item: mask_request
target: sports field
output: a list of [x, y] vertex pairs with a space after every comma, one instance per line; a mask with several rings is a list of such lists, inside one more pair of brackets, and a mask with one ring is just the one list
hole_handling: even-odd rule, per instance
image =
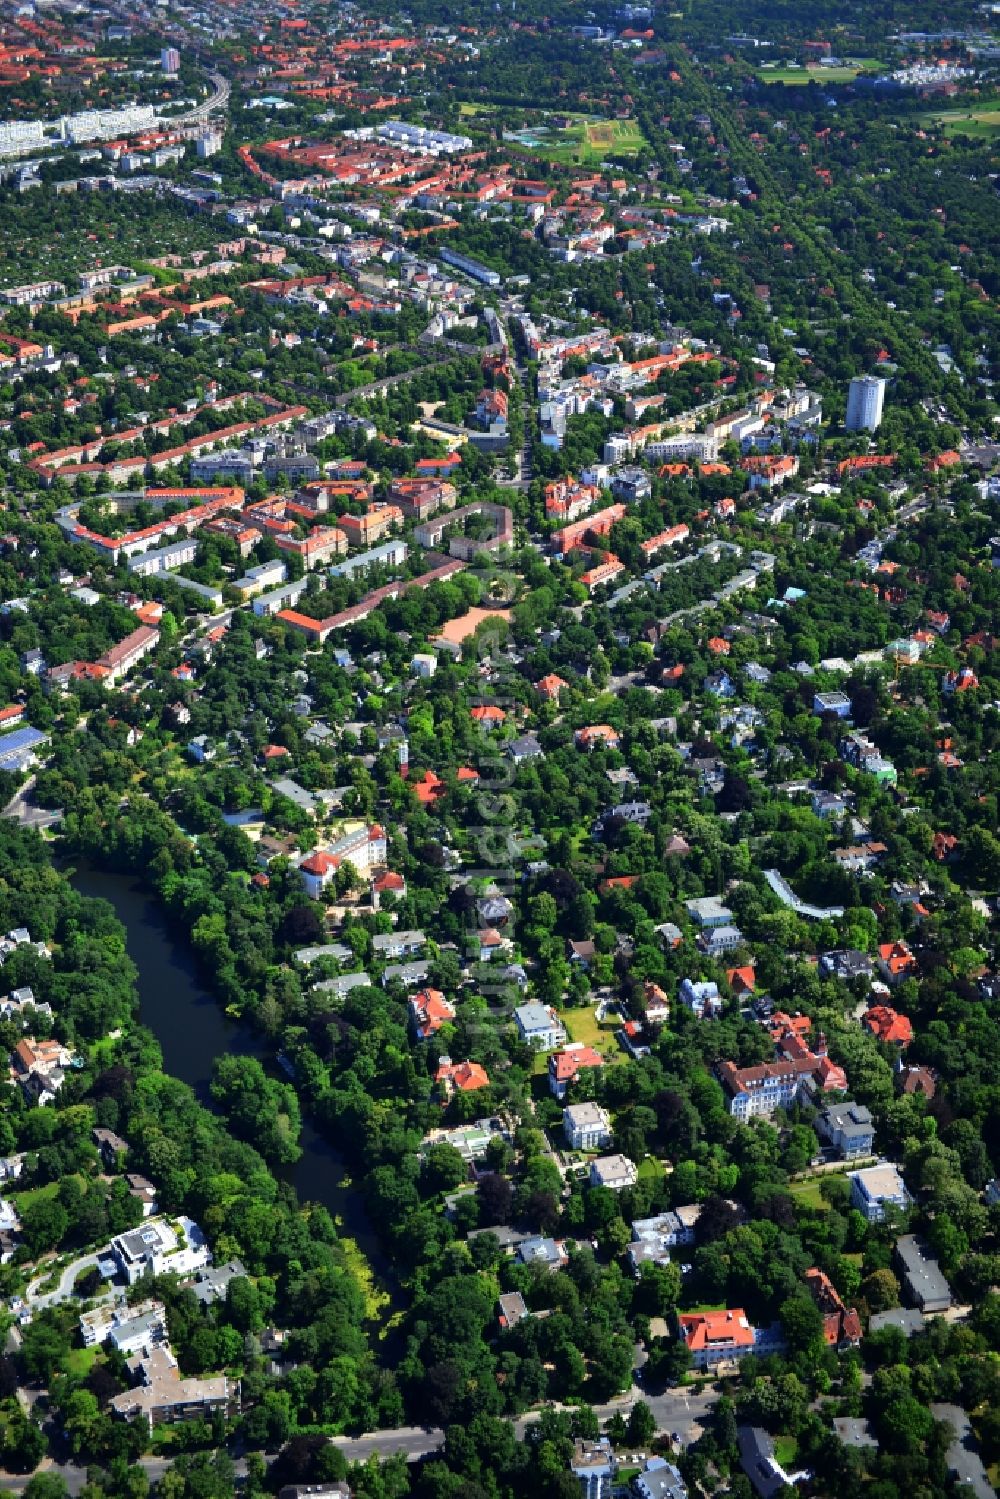
[[559, 123], [544, 123], [505, 134], [505, 140], [518, 144], [545, 158], [568, 165], [596, 164], [609, 157], [631, 157], [636, 155], [644, 144], [644, 138], [637, 122], [633, 120], [613, 120], [575, 115], [559, 115], [552, 118]]
[[1000, 109], [994, 108], [972, 111], [952, 110], [926, 115], [922, 121], [925, 125], [942, 126], [947, 136], [964, 135], [985, 138], [989, 138], [1000, 134]]
[[839, 66], [823, 67], [797, 67], [763, 66], [757, 70], [757, 77], [764, 83], [780, 83], [790, 86], [803, 86], [814, 83], [821, 87], [827, 84], [852, 82], [860, 73], [876, 69], [879, 65], [875, 59], [857, 59]]

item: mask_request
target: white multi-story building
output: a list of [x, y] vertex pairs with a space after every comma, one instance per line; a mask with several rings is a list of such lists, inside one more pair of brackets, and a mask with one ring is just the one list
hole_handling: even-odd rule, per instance
[[638, 1171], [634, 1162], [619, 1153], [595, 1158], [590, 1165], [590, 1186], [595, 1187], [604, 1187], [612, 1191], [620, 1191], [635, 1186], [638, 1179]]
[[607, 1111], [596, 1103], [588, 1101], [568, 1106], [563, 1110], [563, 1128], [566, 1140], [571, 1148], [586, 1151], [598, 1150], [610, 1144], [612, 1137], [611, 1123]]
[[535, 1002], [516, 1007], [514, 1017], [521, 1040], [541, 1051], [549, 1051], [561, 1046], [566, 1040], [566, 1032], [562, 1025], [554, 1008]]
[[153, 129], [157, 122], [155, 108], [147, 105], [133, 105], [115, 109], [91, 110], [61, 116], [58, 122], [58, 129], [62, 138], [72, 143], [78, 143], [102, 139], [114, 139]]
[[173, 570], [194, 561], [197, 553], [198, 542], [192, 538], [176, 542], [162, 548], [154, 549], [130, 558], [127, 569], [132, 573], [141, 577], [151, 576]]
[[870, 1222], [876, 1223], [884, 1220], [886, 1205], [905, 1211], [911, 1206], [912, 1199], [895, 1164], [884, 1162], [875, 1166], [851, 1173], [851, 1202], [865, 1217]]
[[849, 431], [875, 431], [881, 424], [886, 380], [876, 376], [867, 375], [850, 380], [845, 425]]

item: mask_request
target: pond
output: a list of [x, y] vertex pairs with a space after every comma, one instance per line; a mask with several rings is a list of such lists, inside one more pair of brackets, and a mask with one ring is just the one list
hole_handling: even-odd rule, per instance
[[[272, 1058], [264, 1041], [249, 1025], [230, 1018], [202, 983], [193, 953], [175, 936], [158, 902], [133, 875], [102, 869], [80, 860], [71, 876], [72, 885], [83, 895], [109, 901], [125, 928], [127, 951], [137, 969], [141, 1022], [157, 1036], [162, 1050], [164, 1071], [189, 1084], [203, 1103], [212, 1107], [210, 1084], [214, 1059], [224, 1054], [253, 1056], [270, 1066]], [[355, 1240], [379, 1277], [387, 1278], [388, 1266], [358, 1191], [345, 1184], [344, 1161], [307, 1119], [303, 1119], [300, 1141], [302, 1156], [282, 1174], [303, 1200], [325, 1205], [345, 1235]]]

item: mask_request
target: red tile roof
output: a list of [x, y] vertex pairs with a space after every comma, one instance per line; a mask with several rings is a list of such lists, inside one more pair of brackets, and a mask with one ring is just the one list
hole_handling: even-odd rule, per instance
[[742, 1308], [717, 1311], [682, 1314], [678, 1318], [681, 1334], [691, 1352], [713, 1349], [748, 1349], [754, 1346], [754, 1332]]

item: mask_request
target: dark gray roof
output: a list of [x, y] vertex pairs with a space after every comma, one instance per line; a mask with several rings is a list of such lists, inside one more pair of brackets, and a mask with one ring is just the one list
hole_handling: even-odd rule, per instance
[[904, 1235], [896, 1242], [895, 1251], [904, 1272], [905, 1283], [913, 1299], [924, 1309], [939, 1310], [950, 1306], [952, 1299], [950, 1287], [942, 1272], [936, 1259], [930, 1254], [926, 1244], [915, 1235]]
[[956, 1405], [935, 1402], [930, 1408], [935, 1420], [948, 1422], [954, 1430], [955, 1438], [947, 1452], [947, 1460], [950, 1471], [961, 1485], [978, 1499], [995, 1499], [995, 1493], [975, 1445], [968, 1416], [965, 1411]]
[[887, 1327], [898, 1327], [908, 1337], [924, 1330], [925, 1318], [918, 1309], [896, 1308], [871, 1316], [869, 1330], [873, 1332], [880, 1331]]
[[785, 1486], [784, 1473], [775, 1460], [773, 1442], [769, 1434], [760, 1427], [740, 1426], [737, 1433], [741, 1463], [756, 1492], [764, 1499], [770, 1499]]

